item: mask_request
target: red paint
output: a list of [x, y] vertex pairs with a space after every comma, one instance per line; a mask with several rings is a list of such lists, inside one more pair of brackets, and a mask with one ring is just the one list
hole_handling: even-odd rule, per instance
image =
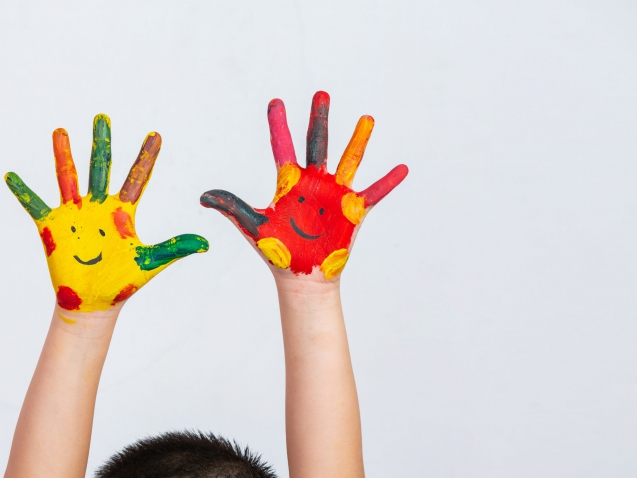
[[287, 163], [297, 163], [295, 152], [291, 136], [286, 119], [286, 111], [283, 102], [279, 99], [273, 99], [268, 106], [268, 120], [270, 128], [271, 140], [271, 144], [275, 161], [278, 169]]
[[47, 257], [51, 255], [56, 248], [56, 244], [54, 240], [51, 232], [48, 227], [44, 227], [40, 236], [45, 247]]
[[138, 289], [138, 287], [132, 284], [129, 284], [117, 294], [113, 300], [114, 301], [110, 304], [112, 305], [116, 305], [116, 303], [126, 300], [132, 296]]
[[113, 214], [113, 220], [116, 228], [122, 239], [124, 239], [127, 237], [134, 237], [134, 227], [132, 219], [130, 215], [120, 207]]
[[[268, 237], [275, 237], [282, 241], [291, 253], [290, 269], [295, 273], [310, 274], [314, 266], [320, 266], [327, 256], [336, 250], [349, 247], [355, 227], [343, 214], [341, 204], [342, 197], [353, 190], [345, 186], [336, 184], [335, 176], [313, 167], [301, 169], [301, 176], [297, 184], [271, 208], [257, 211], [267, 216], [269, 221], [260, 226], [258, 236], [252, 236], [257, 240]], [[296, 225], [305, 233], [312, 236], [322, 234], [318, 239], [305, 239], [295, 232], [290, 222], [292, 217]], [[301, 195], [305, 198], [303, 202], [299, 202]], [[320, 214], [321, 207], [325, 213]]]
[[57, 296], [58, 305], [63, 308], [67, 310], [79, 310], [82, 301], [76, 292], [72, 288], [65, 286], [59, 286]]
[[375, 205], [394, 189], [399, 184], [404, 180], [408, 173], [408, 166], [401, 164], [392, 169], [389, 173], [366, 189], [358, 194], [364, 198], [364, 204], [365, 208]]

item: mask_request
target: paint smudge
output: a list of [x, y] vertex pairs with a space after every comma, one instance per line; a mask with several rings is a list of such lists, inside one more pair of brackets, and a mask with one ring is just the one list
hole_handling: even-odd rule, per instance
[[48, 227], [44, 227], [40, 235], [46, 251], [47, 257], [51, 255], [56, 248], [56, 244], [53, 238], [51, 231]]
[[132, 296], [139, 288], [139, 287], [133, 284], [129, 284], [121, 290], [115, 297], [110, 305], [115, 305], [119, 302], [126, 300]]
[[122, 239], [124, 239], [127, 237], [134, 237], [134, 227], [132, 218], [129, 213], [125, 211], [119, 206], [113, 214], [113, 221], [117, 231]]
[[79, 296], [71, 287], [63, 286], [59, 286], [57, 294], [57, 301], [59, 306], [67, 310], [79, 310], [82, 301]]

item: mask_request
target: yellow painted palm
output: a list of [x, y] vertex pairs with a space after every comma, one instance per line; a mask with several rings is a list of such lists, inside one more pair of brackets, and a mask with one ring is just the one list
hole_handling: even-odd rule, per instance
[[37, 225], [43, 244], [53, 285], [59, 306], [65, 309], [83, 311], [104, 310], [128, 298], [168, 265], [181, 258], [196, 252], [206, 252], [209, 243], [200, 236], [189, 234], [178, 236], [157, 245], [144, 245], [139, 239], [135, 230], [135, 213], [140, 198], [149, 179], [161, 146], [161, 136], [156, 133], [149, 133], [119, 193], [110, 196], [108, 191], [111, 161], [111, 132], [110, 119], [105, 115], [97, 115], [94, 120], [92, 153], [90, 162], [89, 189], [87, 196], [80, 196], [76, 169], [72, 158], [68, 134], [63, 128], [53, 132], [53, 147], [61, 200], [59, 208], [51, 209], [13, 172], [5, 176], [6, 183]]

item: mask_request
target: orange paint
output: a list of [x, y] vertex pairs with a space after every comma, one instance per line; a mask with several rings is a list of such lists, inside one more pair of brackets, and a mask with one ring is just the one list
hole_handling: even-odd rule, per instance
[[124, 239], [127, 237], [134, 237], [134, 227], [132, 219], [130, 215], [120, 207], [113, 213], [113, 220], [116, 228], [122, 239]]
[[133, 284], [129, 284], [121, 290], [115, 297], [110, 305], [116, 305], [116, 303], [126, 300], [132, 296], [139, 288]]
[[77, 176], [77, 172], [72, 158], [68, 133], [62, 128], [54, 130], [53, 137], [53, 144], [56, 167], [56, 171], [62, 202], [65, 203], [72, 201], [80, 210], [82, 205], [82, 200], [79, 192]]

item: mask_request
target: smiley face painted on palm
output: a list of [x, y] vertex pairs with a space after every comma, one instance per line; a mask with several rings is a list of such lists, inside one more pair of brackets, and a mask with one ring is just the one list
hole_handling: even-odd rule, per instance
[[233, 219], [235, 223], [257, 246], [270, 263], [279, 269], [288, 269], [295, 274], [310, 274], [317, 266], [328, 280], [340, 274], [348, 259], [354, 233], [368, 210], [385, 196], [404, 179], [408, 171], [406, 166], [399, 165], [383, 178], [362, 192], [356, 193], [350, 187], [370, 137], [374, 122], [368, 115], [361, 118], [333, 176], [327, 170], [327, 153], [329, 97], [326, 92], [317, 92], [313, 99], [307, 138], [307, 167], [298, 166], [286, 119], [285, 108], [281, 100], [272, 100], [268, 110], [272, 147], [277, 167], [277, 188], [273, 202], [265, 209], [255, 209], [231, 193], [221, 190], [211, 190], [201, 196], [201, 205], [214, 208]]
[[80, 197], [75, 166], [71, 154], [68, 135], [64, 129], [58, 129], [53, 134], [54, 151], [61, 201], [59, 208], [51, 209], [12, 172], [4, 176], [8, 186], [34, 220], [40, 233], [59, 307], [66, 309], [83, 311], [104, 310], [128, 298], [173, 261], [195, 252], [204, 252], [209, 246], [205, 239], [191, 234], [181, 235], [154, 246], [144, 245], [136, 235], [134, 219], [138, 202], [149, 179], [161, 145], [161, 137], [156, 133], [149, 134], [121, 190], [115, 195], [108, 194], [111, 158], [110, 149], [110, 120], [104, 114], [95, 117], [93, 149], [90, 168], [89, 193], [84, 197]]

